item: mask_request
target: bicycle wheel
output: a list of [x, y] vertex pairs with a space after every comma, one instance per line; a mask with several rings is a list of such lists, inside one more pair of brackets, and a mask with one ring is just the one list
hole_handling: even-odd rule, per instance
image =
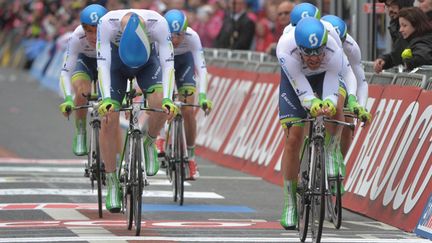
[[330, 191], [327, 195], [327, 207], [330, 221], [332, 222], [336, 229], [339, 229], [341, 225], [342, 219], [342, 203], [341, 194], [340, 189], [341, 191], [341, 185], [342, 181], [340, 176], [339, 176], [335, 178], [328, 178], [328, 189], [335, 188], [336, 192], [334, 193]]
[[141, 223], [142, 202], [143, 182], [143, 176], [141, 152], [142, 144], [140, 139], [136, 138], [134, 140], [134, 150], [133, 157], [134, 159], [132, 165], [133, 173], [134, 177], [132, 177], [132, 193], [133, 209], [133, 213], [135, 228], [135, 235], [138, 236], [140, 235]]
[[182, 206], [184, 201], [184, 184], [185, 174], [184, 151], [183, 136], [182, 129], [182, 125], [181, 121], [177, 121], [176, 129], [175, 160], [176, 187], [177, 195], [177, 200], [180, 206]]
[[318, 139], [313, 142], [313, 151], [312, 157], [313, 161], [311, 171], [312, 171], [311, 176], [312, 193], [311, 200], [311, 224], [312, 242], [319, 243], [321, 239], [323, 223], [325, 215], [325, 168], [324, 145], [322, 139]]
[[133, 163], [133, 157], [132, 157], [134, 153], [132, 143], [133, 145], [133, 141], [128, 134], [126, 138], [126, 143], [124, 149], [123, 156], [125, 160], [125, 164], [123, 172], [120, 177], [122, 181], [123, 185], [123, 203], [126, 209], [126, 217], [127, 229], [130, 230], [132, 229], [133, 221], [133, 208], [134, 208], [133, 204], [132, 183], [132, 178], [136, 177], [133, 175], [134, 171], [131, 167]]
[[310, 148], [309, 141], [308, 137], [306, 137], [303, 144], [300, 160], [301, 162], [301, 171], [297, 189], [297, 202], [298, 222], [299, 238], [301, 242], [304, 242], [307, 236], [309, 220], [310, 204], [310, 196], [308, 187], [309, 175], [309, 168]]
[[175, 155], [174, 157], [175, 151], [174, 152], [175, 147], [173, 145], [174, 134], [173, 133], [174, 129], [172, 129], [174, 126], [174, 122], [171, 122], [168, 127], [168, 131], [166, 132], [165, 147], [165, 159], [167, 162], [166, 174], [171, 184], [173, 194], [172, 198], [175, 203], [177, 200], [177, 187], [176, 182], [177, 184], [176, 176]]
[[100, 155], [99, 136], [99, 128], [97, 125], [93, 128], [93, 132], [92, 143], [94, 143], [94, 151], [92, 151], [92, 162], [95, 166], [95, 171], [97, 183], [98, 204], [98, 209], [99, 217], [101, 218], [103, 217], [102, 212], [103, 208], [102, 197], [102, 185], [103, 175], [101, 159]]

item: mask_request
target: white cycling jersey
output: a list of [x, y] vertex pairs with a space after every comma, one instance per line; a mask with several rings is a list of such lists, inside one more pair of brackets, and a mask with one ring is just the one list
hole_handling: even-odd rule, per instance
[[294, 37], [294, 31], [291, 31], [286, 34], [282, 35], [278, 42], [276, 50], [276, 54], [282, 69], [289, 79], [292, 86], [296, 92], [302, 105], [307, 108], [310, 108], [312, 99], [316, 97], [315, 96], [311, 86], [306, 78], [308, 76], [319, 74], [325, 72], [325, 75], [323, 83], [322, 100], [329, 99], [336, 105], [338, 100], [339, 90], [339, 83], [344, 65], [343, 52], [333, 37], [329, 35], [328, 38], [323, 59], [319, 68], [315, 70], [309, 69], [302, 59]]
[[121, 25], [121, 20], [127, 13], [132, 12], [143, 18], [147, 31], [151, 43], [157, 43], [158, 54], [162, 71], [163, 95], [164, 98], [171, 98], [174, 85], [174, 58], [173, 46], [171, 40], [169, 28], [167, 22], [163, 16], [156, 12], [151, 10], [137, 9], [124, 9], [122, 10], [118, 10], [110, 11], [99, 20], [98, 28], [97, 43], [99, 78], [100, 85], [102, 89], [103, 98], [110, 98], [111, 76], [110, 77], [111, 60], [111, 43], [118, 46], [123, 32]]
[[[347, 92], [349, 94], [355, 95], [359, 92], [357, 92], [357, 88], [359, 87], [359, 82], [357, 81], [356, 83], [356, 76], [354, 71], [351, 66], [352, 65], [347, 56], [343, 55], [345, 65], [343, 70], [342, 75], [344, 78], [344, 82], [346, 86]], [[327, 30], [329, 34], [330, 37], [331, 35], [339, 47], [340, 48], [344, 48], [343, 44], [340, 39], [339, 35], [334, 28], [331, 23], [327, 22], [328, 21], [321, 20], [321, 22]], [[285, 34], [290, 32], [296, 28], [290, 24], [284, 28], [283, 34], [284, 33]]]
[[195, 72], [198, 79], [197, 82], [199, 85], [199, 93], [206, 93], [207, 87], [207, 70], [202, 46], [199, 35], [195, 32], [192, 28], [188, 27], [185, 33], [184, 39], [179, 45], [179, 46], [174, 49], [174, 54], [179, 55], [184, 54], [188, 52], [191, 52], [193, 56], [195, 68]]
[[71, 79], [72, 75], [77, 63], [78, 55], [82, 54], [92, 58], [96, 58], [96, 53], [95, 46], [93, 46], [87, 41], [85, 31], [80, 24], [74, 31], [70, 37], [68, 41], [67, 47], [60, 76], [60, 87], [64, 97], [71, 95]]
[[361, 53], [360, 48], [355, 40], [348, 33], [346, 39], [343, 45], [344, 52], [348, 59], [352, 69], [357, 81], [357, 90], [356, 94], [357, 96], [358, 102], [361, 106], [365, 107], [368, 96], [368, 84], [365, 75], [364, 71], [361, 65]]

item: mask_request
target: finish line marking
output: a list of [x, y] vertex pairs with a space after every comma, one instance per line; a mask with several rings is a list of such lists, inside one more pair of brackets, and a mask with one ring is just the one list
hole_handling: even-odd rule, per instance
[[[0, 196], [7, 195], [46, 195], [69, 196], [93, 196], [97, 195], [97, 190], [92, 191], [91, 189], [59, 189], [37, 188], [28, 188], [30, 189], [25, 188], [19, 189], [0, 189]], [[183, 193], [185, 198], [193, 198], [216, 199], [224, 199], [224, 197], [214, 192], [199, 192], [187, 191]], [[145, 190], [142, 197], [154, 197], [158, 198], [161, 197], [163, 198], [172, 197], [172, 191], [165, 191], [153, 190], [149, 191]], [[106, 193], [104, 190], [104, 195]]]
[[[90, 180], [89, 178], [81, 177], [77, 178], [77, 177], [41, 177], [33, 177], [25, 176], [17, 177], [13, 176], [15, 177], [0, 177], [0, 183], [47, 183], [70, 184], [90, 184]], [[152, 186], [171, 186], [171, 184], [168, 179], [162, 179], [150, 178], [148, 181], [151, 187]], [[191, 186], [190, 182], [185, 181], [184, 184], [186, 186]]]
[[8, 158], [0, 158], [0, 164], [3, 163], [7, 163], [30, 164], [56, 164], [61, 165], [66, 164], [64, 165], [71, 164], [85, 164], [87, 160], [71, 159], [31, 159], [15, 158], [12, 157]]
[[[252, 237], [248, 238], [244, 237], [176, 237], [161, 237], [155, 236], [151, 237], [141, 236], [120, 236], [118, 237], [114, 236], [104, 237], [98, 236], [96, 237], [46, 237], [34, 238], [36, 237], [28, 238], [0, 238], [0, 242], [6, 242], [10, 243], [21, 242], [60, 242], [81, 241], [98, 242], [121, 241], [162, 241], [185, 242], [291, 242], [299, 242], [299, 238], [285, 238], [275, 237], [271, 238], [257, 237]], [[419, 239], [362, 239], [340, 238], [322, 238], [320, 242], [349, 243], [420, 243], [431, 243], [427, 240], [418, 238]], [[310, 237], [306, 241], [311, 242]]]

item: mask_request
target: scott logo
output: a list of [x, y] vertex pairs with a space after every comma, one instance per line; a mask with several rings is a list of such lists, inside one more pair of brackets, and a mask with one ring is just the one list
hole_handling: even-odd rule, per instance
[[309, 40], [311, 47], [314, 47], [318, 45], [318, 39], [316, 35], [316, 33], [312, 33], [314, 34], [309, 35]]
[[176, 20], [171, 23], [171, 28], [172, 26], [173, 31], [179, 31], [180, 29], [180, 23]]
[[93, 23], [97, 23], [99, 18], [97, 14], [97, 12], [93, 12], [90, 14], [90, 18], [92, 22]]

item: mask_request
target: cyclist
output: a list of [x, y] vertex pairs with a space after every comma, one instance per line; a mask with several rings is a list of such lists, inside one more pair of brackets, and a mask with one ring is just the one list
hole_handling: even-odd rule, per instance
[[[342, 108], [344, 99], [339, 93], [339, 84], [342, 78], [340, 74], [344, 68], [342, 48], [338, 48], [337, 41], [329, 35], [322, 22], [313, 17], [305, 17], [297, 23], [295, 30], [282, 35], [277, 45], [276, 53], [282, 70], [281, 75], [279, 105], [279, 118], [285, 132], [285, 143], [282, 158], [282, 170], [284, 178], [284, 206], [280, 223], [286, 229], [295, 229], [298, 220], [296, 204], [296, 198], [297, 180], [300, 166], [299, 157], [301, 145], [298, 141], [303, 138], [304, 130], [303, 125], [286, 126], [287, 122], [298, 120], [306, 117], [309, 112], [313, 117], [322, 114], [338, 120], [343, 120]], [[336, 134], [336, 127], [329, 125], [327, 129], [331, 134]]]
[[[196, 83], [195, 79], [197, 79], [199, 84], [199, 104], [204, 111], [210, 111], [212, 107], [212, 102], [206, 97], [207, 83], [207, 70], [200, 38], [196, 32], [192, 28], [188, 27], [188, 22], [185, 15], [181, 10], [173, 9], [167, 12], [164, 16], [168, 23], [171, 33], [172, 42], [174, 47], [174, 58], [175, 78], [179, 96], [185, 98], [185, 103], [194, 103], [196, 88]], [[184, 118], [185, 131], [187, 147], [189, 158], [189, 169], [186, 178], [194, 180], [199, 176], [197, 165], [195, 161], [196, 120], [194, 116], [194, 112], [192, 107], [182, 107], [182, 114]], [[163, 147], [164, 139], [161, 137], [157, 140], [158, 150], [163, 152]]]
[[[327, 173], [329, 177], [337, 176], [340, 171], [343, 176], [345, 175], [345, 165], [343, 162], [343, 155], [340, 144], [343, 130], [346, 132], [342, 135], [352, 137], [346, 131], [350, 129], [341, 129], [339, 128], [336, 133], [332, 136], [328, 133], [326, 135], [325, 146], [330, 153], [326, 153], [326, 157]], [[339, 92], [345, 100], [347, 93], [352, 97], [356, 97], [357, 87], [356, 77], [350, 65], [350, 63], [346, 55], [344, 53], [343, 58], [344, 67], [341, 75], [344, 79], [341, 79]], [[312, 17], [320, 19], [320, 12], [317, 7], [309, 3], [302, 3], [297, 5], [296, 5], [291, 13], [291, 24], [285, 28], [284, 33], [288, 33], [295, 29], [296, 24], [304, 17]], [[343, 44], [338, 33], [331, 23], [328, 22], [321, 19], [322, 23], [327, 30], [329, 35], [337, 42], [338, 48], [343, 49]], [[355, 99], [351, 99], [350, 106], [360, 107], [359, 106]], [[342, 194], [344, 191], [343, 186], [341, 190]], [[347, 150], [347, 146], [343, 146], [344, 149]], [[346, 138], [343, 144], [346, 145]]]
[[119, 212], [121, 207], [121, 193], [116, 171], [114, 146], [111, 142], [115, 136], [114, 130], [119, 126], [119, 112], [111, 112], [119, 108], [125, 94], [128, 83], [126, 79], [135, 77], [140, 88], [147, 92], [148, 107], [155, 108], [163, 107], [167, 114], [153, 112], [149, 114], [148, 123], [148, 129], [143, 138], [147, 175], [151, 176], [157, 174], [159, 167], [154, 140], [167, 119], [172, 118], [177, 112], [177, 108], [171, 100], [174, 74], [174, 57], [173, 48], [167, 23], [163, 16], [152, 10], [129, 9], [111, 11], [101, 18], [98, 25], [97, 45], [99, 77], [99, 82], [103, 99], [98, 112], [104, 116], [101, 131], [101, 145], [102, 157], [106, 165], [108, 188], [106, 200], [106, 208], [111, 212]]
[[[356, 80], [356, 94], [348, 94], [347, 108], [354, 113], [358, 113], [359, 120], [365, 120], [366, 122], [370, 122], [372, 117], [365, 107], [368, 96], [368, 84], [365, 77], [364, 71], [361, 65], [361, 52], [357, 43], [347, 32], [347, 27], [345, 22], [337, 16], [333, 15], [327, 15], [321, 18], [323, 20], [330, 23], [334, 27], [340, 38], [344, 52], [347, 57]], [[342, 154], [345, 156], [350, 146], [352, 136], [352, 132], [349, 128], [344, 128], [343, 131], [341, 143]]]
[[[66, 117], [75, 105], [80, 106], [86, 104], [86, 98], [80, 95], [90, 93], [91, 89], [91, 81], [96, 80], [97, 76], [96, 43], [96, 32], [98, 20], [108, 12], [103, 6], [96, 4], [92, 4], [83, 9], [80, 14], [81, 25], [76, 28], [72, 34], [68, 42], [67, 49], [60, 75], [60, 86], [64, 96], [64, 101], [59, 107], [61, 111]], [[86, 120], [87, 110], [77, 110], [75, 116], [75, 132], [73, 142], [73, 153], [78, 156], [87, 155], [86, 134]], [[72, 96], [71, 88], [73, 88], [75, 95], [74, 100]]]

